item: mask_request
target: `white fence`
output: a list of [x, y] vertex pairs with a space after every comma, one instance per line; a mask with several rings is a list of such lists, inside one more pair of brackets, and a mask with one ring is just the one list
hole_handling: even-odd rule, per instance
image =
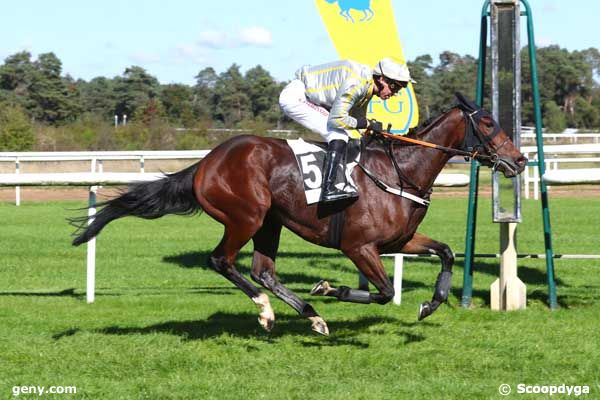
[[[565, 165], [571, 165], [585, 163], [591, 163], [600, 165], [600, 144], [579, 144], [575, 145], [548, 145], [544, 146], [544, 153], [546, 170], [544, 180], [547, 184], [558, 185], [593, 184], [600, 184], [600, 168], [564, 168]], [[523, 174], [525, 198], [530, 198], [530, 193], [533, 189], [533, 198], [537, 200], [539, 197], [539, 184], [540, 180], [538, 166], [527, 166]], [[523, 146], [520, 151], [530, 160], [538, 161], [537, 152], [537, 147], [533, 146]], [[585, 156], [583, 157], [573, 157], [575, 156]]]
[[[559, 141], [567, 141], [573, 144], [588, 143], [593, 143], [595, 144], [600, 143], [600, 133], [545, 133], [542, 135], [544, 143], [556, 143]], [[534, 132], [530, 133], [525, 133], [521, 132], [521, 140], [523, 141], [527, 140], [534, 141], [536, 140], [536, 135]]]
[[[114, 151], [92, 152], [0, 152], [0, 162], [13, 163], [15, 167], [15, 174], [21, 174], [21, 164], [27, 162], [70, 161], [90, 161], [90, 172], [104, 172], [103, 162], [108, 161], [131, 160], [138, 160], [140, 173], [145, 173], [145, 162], [148, 160], [169, 160], [192, 159], [203, 159], [210, 150], [194, 150], [192, 151]], [[61, 185], [65, 186], [72, 185], [81, 185], [75, 182], [69, 183], [69, 176], [62, 176], [62, 178], [56, 176], [57, 182], [53, 184], [38, 183], [37, 186], [42, 186]], [[10, 186], [16, 186], [15, 201], [18, 206], [21, 201], [20, 185], [7, 185]], [[6, 179], [19, 179], [17, 178], [10, 178], [7, 174]]]

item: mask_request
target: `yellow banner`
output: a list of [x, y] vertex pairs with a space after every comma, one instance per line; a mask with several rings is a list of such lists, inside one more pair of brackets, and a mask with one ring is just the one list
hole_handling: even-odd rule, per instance
[[[405, 61], [400, 41], [398, 35], [391, 0], [315, 0], [317, 7], [340, 58], [354, 60], [370, 66], [375, 66], [379, 60], [385, 57], [392, 57], [401, 61]], [[398, 95], [384, 101], [374, 96], [369, 105], [367, 118], [374, 118], [382, 122], [386, 127], [388, 123], [392, 123], [392, 132], [402, 134], [407, 132], [409, 128], [416, 126], [419, 118], [418, 107], [412, 84], [401, 90]]]

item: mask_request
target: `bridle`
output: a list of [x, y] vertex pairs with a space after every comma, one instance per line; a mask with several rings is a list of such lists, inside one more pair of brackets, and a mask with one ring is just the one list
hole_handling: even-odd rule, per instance
[[[464, 156], [466, 160], [473, 159], [480, 161], [490, 161], [495, 169], [499, 159], [498, 151], [506, 145], [510, 138], [506, 138], [503, 143], [498, 146], [493, 145], [493, 140], [501, 130], [500, 126], [496, 122], [487, 111], [481, 108], [473, 109], [466, 109], [461, 106], [457, 106], [462, 113], [465, 120], [465, 136], [463, 142], [459, 148], [448, 147], [421, 140], [399, 135], [390, 134], [391, 125], [387, 127], [387, 131], [379, 133], [370, 132], [366, 133], [376, 137], [390, 139], [390, 143], [397, 141], [401, 141], [436, 149], [454, 156], [458, 155]], [[487, 135], [482, 132], [479, 127], [482, 118], [489, 117], [495, 127], [491, 134]]]
[[[493, 145], [493, 140], [501, 130], [501, 128], [488, 112], [480, 108], [472, 111], [462, 110], [466, 123], [466, 127], [465, 138], [461, 147], [461, 151], [469, 152], [472, 154], [469, 157], [479, 161], [485, 160], [489, 160], [495, 165], [498, 159], [498, 151], [506, 145], [510, 140], [509, 136], [498, 146]], [[479, 125], [483, 117], [487, 117], [492, 121], [494, 129], [491, 134], [486, 135], [479, 129]]]
[[[460, 155], [465, 157], [465, 160], [473, 159], [479, 161], [490, 162], [495, 171], [501, 162], [497, 152], [511, 139], [507, 137], [502, 144], [496, 147], [492, 144], [493, 140], [501, 130], [500, 126], [496, 122], [489, 113], [481, 108], [473, 109], [467, 109], [462, 105], [457, 106], [462, 113], [465, 120], [465, 136], [461, 145], [459, 148], [448, 147], [425, 141], [408, 137], [390, 134], [391, 125], [388, 125], [387, 132], [375, 133], [370, 131], [370, 135], [374, 138], [382, 138], [386, 143], [386, 152], [400, 180], [398, 183], [402, 191], [403, 182], [408, 183], [412, 187], [417, 190], [419, 195], [428, 199], [431, 188], [425, 189], [416, 184], [412, 179], [404, 174], [400, 168], [394, 156], [393, 147], [397, 141], [402, 141], [440, 150], [452, 156]], [[479, 125], [483, 117], [489, 117], [495, 127], [491, 134], [487, 135], [480, 130]], [[385, 190], [390, 191], [390, 186], [382, 182], [371, 173], [359, 162], [359, 166], [364, 170], [366, 174]]]

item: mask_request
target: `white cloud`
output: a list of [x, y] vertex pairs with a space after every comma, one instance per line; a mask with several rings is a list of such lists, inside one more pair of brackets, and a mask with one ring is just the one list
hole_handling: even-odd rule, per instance
[[227, 47], [230, 41], [227, 34], [223, 32], [211, 30], [212, 31], [204, 31], [199, 34], [198, 44], [212, 48], [220, 48]]
[[231, 49], [245, 46], [268, 47], [272, 45], [272, 35], [270, 31], [262, 27], [255, 26], [240, 29], [236, 34], [231, 34], [225, 31], [209, 30], [201, 32], [196, 42], [197, 47], [201, 49]]
[[143, 64], [152, 63], [156, 63], [161, 61], [161, 58], [159, 54], [155, 53], [151, 53], [147, 52], [138, 51], [136, 52], [135, 52], [130, 55], [130, 59], [134, 61], [136, 63]]
[[238, 36], [241, 45], [251, 45], [263, 47], [269, 47], [272, 43], [272, 35], [270, 31], [264, 28], [255, 26], [256, 27], [250, 27], [240, 30]]
[[189, 62], [198, 63], [204, 63], [207, 59], [206, 54], [206, 50], [196, 44], [182, 43], [176, 45], [171, 51], [172, 57], [176, 62], [181, 63]]

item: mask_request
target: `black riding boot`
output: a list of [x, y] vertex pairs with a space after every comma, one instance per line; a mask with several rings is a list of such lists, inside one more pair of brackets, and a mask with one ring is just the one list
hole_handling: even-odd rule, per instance
[[323, 173], [323, 181], [320, 202], [331, 202], [358, 196], [355, 192], [348, 193], [335, 187], [338, 168], [344, 169], [344, 167], [347, 143], [342, 140], [333, 140], [328, 143], [328, 147], [324, 162]]

